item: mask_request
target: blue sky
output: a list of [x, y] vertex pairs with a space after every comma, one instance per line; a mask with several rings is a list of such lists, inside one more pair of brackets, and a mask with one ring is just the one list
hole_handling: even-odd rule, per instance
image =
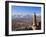
[[12, 11], [12, 15], [30, 15], [35, 12], [37, 14], [41, 14], [41, 7], [37, 7], [31, 6], [17, 6], [13, 5], [11, 11]]

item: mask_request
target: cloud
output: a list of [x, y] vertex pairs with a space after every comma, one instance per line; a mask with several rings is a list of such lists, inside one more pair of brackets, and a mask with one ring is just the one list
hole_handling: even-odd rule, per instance
[[32, 15], [34, 13], [30, 12], [31, 13], [27, 12], [28, 13], [24, 12], [14, 12], [13, 11], [12, 16], [17, 15], [23, 15], [21, 16], [28, 15]]

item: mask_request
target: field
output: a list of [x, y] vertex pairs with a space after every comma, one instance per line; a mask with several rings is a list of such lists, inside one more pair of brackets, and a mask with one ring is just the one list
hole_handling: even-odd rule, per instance
[[[34, 30], [32, 29], [33, 21], [33, 16], [28, 15], [21, 17], [23, 16], [18, 15], [16, 18], [16, 16], [12, 16], [12, 31], [16, 31], [25, 30]], [[37, 23], [41, 21], [41, 16], [36, 16], [36, 19]], [[41, 25], [42, 24], [38, 25], [41, 26]], [[40, 28], [41, 28], [41, 27], [40, 26]]]

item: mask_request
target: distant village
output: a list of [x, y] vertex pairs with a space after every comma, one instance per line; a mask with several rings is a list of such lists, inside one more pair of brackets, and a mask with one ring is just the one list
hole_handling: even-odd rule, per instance
[[[19, 31], [24, 30], [40, 30], [41, 28], [41, 21], [37, 22], [36, 17], [36, 13], [34, 13], [32, 17], [33, 17], [33, 19], [31, 23], [28, 23], [28, 21], [24, 22], [16, 22], [12, 24], [12, 31], [17, 31], [21, 30]], [[27, 23], [26, 24], [26, 22], [27, 22]]]

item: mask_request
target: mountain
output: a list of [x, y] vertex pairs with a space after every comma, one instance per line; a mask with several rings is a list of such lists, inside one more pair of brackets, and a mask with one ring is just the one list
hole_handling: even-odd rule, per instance
[[31, 15], [16, 15], [12, 16], [12, 19], [21, 18], [29, 18], [30, 17], [31, 19]]

